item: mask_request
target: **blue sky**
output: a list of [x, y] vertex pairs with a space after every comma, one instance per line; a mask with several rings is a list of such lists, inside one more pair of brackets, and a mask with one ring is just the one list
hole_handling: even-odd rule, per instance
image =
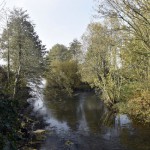
[[36, 25], [36, 30], [40, 38], [49, 50], [54, 44], [58, 43], [63, 44], [67, 46], [75, 38], [81, 39], [80, 38], [85, 31], [88, 24], [91, 22], [92, 18], [94, 2], [93, 0], [6, 0], [6, 6], [10, 8], [13, 8], [14, 6], [19, 7], [21, 7], [28, 11], [29, 14], [31, 18]]

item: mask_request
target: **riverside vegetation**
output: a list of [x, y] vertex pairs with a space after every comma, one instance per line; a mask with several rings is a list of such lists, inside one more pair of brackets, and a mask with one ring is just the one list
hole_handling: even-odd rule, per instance
[[40, 42], [39, 38], [34, 29], [34, 25], [31, 21], [27, 13], [21, 9], [14, 9], [14, 11], [8, 12], [2, 10], [1, 14], [3, 17], [1, 22], [6, 22], [6, 26], [3, 30], [0, 40], [1, 44], [1, 48], [0, 51], [3, 58], [7, 63], [7, 65], [3, 67], [0, 67], [0, 149], [17, 149], [22, 146], [30, 143], [31, 138], [32, 124], [37, 119], [31, 118], [27, 109], [28, 104], [27, 101], [30, 95], [29, 94], [30, 88], [27, 87], [28, 80], [34, 79], [34, 80], [40, 76], [43, 69], [43, 54], [45, 50], [45, 46]]
[[121, 113], [127, 113], [141, 122], [150, 123], [150, 44], [149, 46], [150, 40], [149, 36], [150, 34], [150, 3], [147, 1], [140, 2], [142, 1], [135, 0], [131, 2], [126, 0], [122, 2], [115, 0], [105, 0], [105, 5], [98, 5], [100, 2], [97, 3], [98, 17], [104, 17], [103, 23], [98, 22], [89, 24], [86, 31], [82, 37], [82, 44], [76, 40], [73, 41], [68, 49], [62, 45], [55, 45], [50, 51], [47, 57], [48, 63], [47, 74], [46, 72], [48, 82], [47, 87], [58, 87], [70, 93], [75, 87], [80, 87], [81, 83], [88, 84], [99, 92], [100, 97], [109, 108]]
[[45, 56], [46, 51], [34, 29], [34, 26], [26, 12], [21, 9], [15, 9], [10, 13], [1, 13], [6, 23], [5, 27], [1, 36], [1, 50], [2, 56], [7, 62], [7, 67], [0, 67], [0, 121], [0, 139], [1, 150], [5, 145], [10, 144], [14, 149], [19, 145], [17, 139], [23, 140], [23, 135], [19, 137], [22, 127], [22, 120], [20, 116], [17, 115], [21, 113], [22, 106], [24, 107], [26, 97], [24, 97], [24, 92], [28, 93], [29, 89], [26, 86], [29, 79], [35, 80], [42, 76], [46, 78], [47, 82], [45, 92], [46, 96], [54, 96], [53, 99], [57, 101], [57, 97], [60, 93], [65, 95], [72, 96], [76, 90], [88, 90], [95, 89], [100, 97], [108, 107], [115, 112], [127, 114], [140, 123], [150, 124], [150, 4], [149, 0], [131, 0], [133, 1], [125, 0], [121, 1], [117, 0], [104, 0], [103, 3], [97, 0], [97, 13], [96, 17], [101, 18], [100, 21], [94, 22], [89, 24], [86, 31], [82, 36], [81, 42], [76, 39], [71, 42], [69, 47], [59, 44], [54, 45]]

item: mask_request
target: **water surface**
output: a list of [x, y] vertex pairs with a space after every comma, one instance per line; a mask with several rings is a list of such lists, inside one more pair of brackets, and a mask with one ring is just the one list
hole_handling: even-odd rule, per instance
[[41, 92], [38, 92], [38, 95], [33, 102], [34, 110], [38, 115], [42, 115], [44, 119], [48, 125], [46, 128], [50, 132], [43, 144], [37, 149], [42, 150], [150, 150], [150, 128], [137, 125], [133, 124], [131, 120], [125, 115], [115, 115], [111, 112], [107, 110], [102, 101], [92, 92], [82, 92], [76, 93], [74, 97], [69, 98], [64, 96], [60, 97], [55, 101], [53, 97], [45, 99], [42, 93], [42, 89]]

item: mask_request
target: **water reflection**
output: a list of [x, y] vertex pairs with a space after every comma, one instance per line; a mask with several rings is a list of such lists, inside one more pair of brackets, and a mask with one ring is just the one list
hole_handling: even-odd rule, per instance
[[129, 123], [130, 121], [126, 115], [118, 116], [114, 116], [114, 113], [111, 112], [107, 110], [102, 101], [100, 101], [96, 95], [92, 92], [84, 92], [80, 93], [79, 93], [72, 97], [65, 97], [64, 100], [61, 100], [61, 98], [58, 98], [58, 100], [53, 101], [53, 99], [47, 99], [46, 101], [48, 109], [51, 111], [51, 117], [52, 117], [61, 122], [66, 122], [66, 123], [71, 130], [75, 130], [75, 131], [79, 130], [80, 131], [84, 131], [89, 132], [89, 131], [98, 133], [101, 129], [101, 126], [107, 126], [111, 127], [115, 125], [119, 124], [119, 126], [123, 126], [125, 124]]
[[[60, 122], [66, 122], [66, 123], [68, 126], [68, 128], [74, 131], [78, 131], [86, 133], [91, 132], [96, 132], [96, 133], [100, 131], [100, 126], [104, 120], [106, 121], [104, 117], [108, 117], [108, 113], [110, 117], [114, 117], [111, 113], [109, 114], [107, 110], [104, 106], [102, 102], [98, 99], [94, 93], [90, 92], [86, 92], [82, 93], [79, 93], [72, 97], [67, 97], [62, 100], [59, 97], [58, 100], [53, 101], [53, 99], [48, 99], [47, 102], [48, 109], [51, 110], [51, 116]], [[111, 119], [109, 118], [107, 119], [109, 122], [109, 119], [114, 122], [115, 120], [115, 118]]]
[[42, 105], [40, 99], [35, 103], [34, 107], [40, 107], [39, 105], [43, 106], [45, 111], [41, 111], [39, 108], [39, 114], [41, 113], [49, 125], [47, 129], [54, 132], [48, 136], [46, 140], [41, 147], [40, 150], [64, 150], [70, 149], [73, 150], [150, 150], [150, 128], [140, 127], [132, 122], [126, 115], [115, 115], [107, 110], [103, 103], [99, 100], [95, 94], [91, 92], [76, 93], [76, 95], [72, 97], [68, 97], [65, 95], [61, 96], [61, 92], [53, 95], [51, 90], [51, 97], [50, 95], [42, 101]]

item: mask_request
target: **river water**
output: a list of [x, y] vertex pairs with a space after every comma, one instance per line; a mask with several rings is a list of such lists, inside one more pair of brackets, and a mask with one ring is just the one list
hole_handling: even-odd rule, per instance
[[150, 128], [141, 126], [134, 123], [125, 115], [115, 115], [107, 110], [102, 101], [92, 92], [82, 92], [76, 93], [73, 97], [69, 98], [64, 96], [56, 101], [51, 98], [46, 99], [43, 94], [43, 89], [45, 82], [39, 86], [35, 86], [35, 84], [32, 84], [32, 95], [34, 95], [34, 98], [29, 99], [30, 103], [34, 106], [34, 113], [43, 117], [43, 118], [47, 124], [46, 128], [49, 132], [45, 140], [41, 145], [36, 148], [39, 150], [150, 150]]

